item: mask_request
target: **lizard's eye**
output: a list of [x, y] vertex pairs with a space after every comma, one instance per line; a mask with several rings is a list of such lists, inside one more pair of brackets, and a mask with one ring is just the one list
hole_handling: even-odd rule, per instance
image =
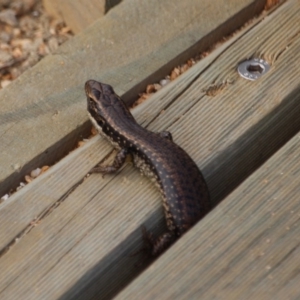
[[101, 95], [101, 92], [97, 89], [93, 88], [92, 91], [93, 96], [94, 94], [95, 99], [99, 99]]

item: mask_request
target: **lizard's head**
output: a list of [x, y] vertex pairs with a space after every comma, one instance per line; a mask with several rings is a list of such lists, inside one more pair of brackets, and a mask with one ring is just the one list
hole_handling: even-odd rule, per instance
[[85, 90], [87, 98], [87, 109], [89, 113], [89, 116], [96, 128], [99, 129], [105, 125], [112, 124], [120, 124], [125, 121], [130, 119], [132, 123], [135, 122], [131, 114], [122, 99], [114, 92], [113, 88], [109, 85], [98, 82], [94, 80], [88, 80], [85, 84]]
[[109, 113], [110, 107], [113, 105], [112, 100], [112, 96], [115, 95], [113, 88], [109, 85], [98, 82], [93, 80], [90, 80], [85, 83], [85, 90], [87, 98], [87, 109], [89, 113], [91, 118], [92, 118], [97, 122], [99, 126], [102, 126], [106, 119], [106, 117]]

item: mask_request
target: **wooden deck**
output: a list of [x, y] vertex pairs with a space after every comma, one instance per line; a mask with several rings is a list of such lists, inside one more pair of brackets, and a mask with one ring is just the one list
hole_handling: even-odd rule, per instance
[[[262, 15], [224, 42], [205, 58], [132, 111], [138, 122], [153, 131], [170, 130], [174, 140], [187, 151], [196, 162], [206, 178], [215, 208], [193, 228], [154, 262], [143, 262], [143, 256], [130, 257], [130, 253], [142, 246], [140, 226], [143, 224], [157, 235], [165, 229], [164, 216], [159, 193], [149, 180], [143, 177], [129, 163], [117, 175], [103, 177], [97, 174], [86, 177], [87, 172], [100, 161], [106, 159], [112, 152], [111, 146], [99, 136], [95, 137], [62, 159], [45, 173], [0, 205], [1, 228], [0, 233], [0, 270], [0, 299], [110, 299], [115, 296], [119, 299], [248, 299], [299, 299], [300, 239], [299, 163], [300, 97], [300, 2], [295, 0], [288, 0], [268, 15]], [[56, 160], [72, 148], [78, 136], [84, 134], [89, 127], [86, 115], [83, 85], [86, 79], [93, 78], [115, 85], [117, 90], [128, 102], [148, 83], [155, 82], [167, 71], [197, 50], [202, 51], [206, 42], [213, 42], [244, 20], [263, 8], [264, 1], [232, 1], [225, 8], [222, 0], [214, 9], [188, 0], [185, 8], [180, 6], [183, 1], [169, 1], [168, 11], [162, 8], [159, 0], [152, 16], [149, 12], [155, 5], [145, 1], [143, 11], [136, 0], [128, 1], [113, 8], [110, 13], [77, 36], [69, 43], [61, 47], [58, 54], [46, 59], [6, 89], [0, 92], [2, 106], [0, 122], [3, 139], [1, 147], [1, 182], [0, 191], [4, 192], [32, 168]], [[271, 64], [271, 70], [259, 80], [252, 82], [241, 78], [236, 71], [238, 63], [252, 56], [266, 58]], [[143, 25], [140, 32], [129, 36], [123, 33], [133, 32], [129, 22], [120, 22], [122, 28], [112, 44], [113, 31], [124, 9]], [[176, 30], [168, 28], [168, 35], [151, 39], [150, 22], [157, 30], [183, 11], [186, 17], [178, 17]], [[23, 167], [16, 174], [10, 166], [17, 164]], [[138, 47], [132, 50], [133, 40]]]
[[299, 287], [300, 274], [299, 270], [300, 244], [300, 206], [299, 195], [300, 191], [299, 180], [300, 164], [299, 160], [300, 148], [300, 134], [299, 133], [235, 190], [215, 209], [185, 235], [168, 251], [122, 292], [115, 299], [299, 299], [300, 292]]

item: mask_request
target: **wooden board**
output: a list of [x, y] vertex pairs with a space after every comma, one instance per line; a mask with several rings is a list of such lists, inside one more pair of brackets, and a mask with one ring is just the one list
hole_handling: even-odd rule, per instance
[[[31, 221], [35, 219], [56, 202], [63, 198], [68, 191], [79, 182], [80, 182], [90, 169], [108, 156], [111, 148], [107, 143], [103, 143], [102, 137], [97, 136], [84, 146], [74, 151], [52, 167], [52, 168], [14, 195], [7, 201], [0, 206], [0, 218], [6, 218], [9, 223], [8, 228], [0, 232], [0, 249], [5, 248], [18, 234], [22, 232]], [[182, 80], [172, 82], [154, 96], [150, 101], [146, 101], [132, 110], [133, 115], [135, 116], [138, 122], [144, 126], [148, 126], [164, 109], [167, 106], [179, 95], [186, 86], [198, 76], [198, 72], [204, 69], [220, 55], [230, 45], [236, 40], [229, 40], [220, 47], [204, 60], [197, 64], [197, 68], [191, 69], [180, 78]], [[236, 38], [243, 34], [242, 32]], [[22, 204], [22, 210], [19, 209]]]
[[43, 0], [43, 4], [48, 13], [56, 18], [62, 19], [71, 29], [74, 33], [78, 33], [96, 21], [98, 18], [103, 17], [105, 13], [114, 6], [118, 4], [122, 0], [90, 0], [86, 1], [80, 0], [63, 0], [59, 1], [55, 0]]
[[300, 133], [299, 133], [232, 193], [216, 208], [184, 236], [120, 294], [114, 299], [266, 299], [300, 299], [300, 294], [299, 284], [300, 280], [300, 202], [299, 198], [300, 188]]
[[[13, 239], [34, 219], [48, 209], [48, 207], [63, 197], [74, 185], [81, 180], [92, 167], [100, 161], [107, 157], [109, 146], [93, 142], [86, 146], [75, 151], [53, 167], [49, 171], [29, 185], [11, 197], [5, 204], [0, 206], [0, 217], [6, 218], [9, 223], [9, 230], [2, 231], [0, 235], [0, 245], [2, 250]], [[133, 111], [136, 116], [139, 123], [146, 126], [159, 117], [162, 111], [188, 88], [191, 82], [195, 81], [204, 70], [214, 61], [232, 44], [244, 34], [248, 29], [241, 32], [233, 39], [226, 42], [209, 56], [187, 72], [177, 81], [171, 83], [159, 92], [150, 100], [143, 103]], [[192, 105], [194, 102], [188, 103], [184, 100], [185, 95], [179, 98], [181, 105], [172, 116], [164, 118], [169, 121], [178, 119], [177, 115], [178, 111], [182, 111], [182, 106]], [[23, 209], [19, 211], [19, 206], [24, 203]], [[202, 91], [200, 98], [205, 94]], [[193, 101], [199, 101], [196, 97]], [[196, 149], [199, 147], [192, 146]], [[50, 191], [55, 190], [55, 193]]]
[[60, 47], [56, 53], [44, 59], [32, 69], [28, 71], [6, 88], [0, 91], [0, 130], [1, 134], [0, 153], [0, 197], [12, 188], [17, 187], [24, 176], [37, 167], [56, 162], [74, 148], [75, 145], [82, 135], [86, 135], [91, 125], [87, 120], [85, 97], [83, 87], [86, 80], [97, 79], [113, 85], [118, 93], [124, 94], [125, 99], [133, 101], [148, 83], [152, 83], [162, 78], [175, 66], [196, 53], [202, 51], [241, 25], [255, 14], [262, 10], [265, 0], [236, 0], [226, 4], [221, 0], [213, 6], [208, 2], [189, 0], [184, 2], [179, 0], [153, 1], [128, 0], [123, 2], [86, 30]]
[[[152, 130], [170, 130], [176, 142], [187, 150], [202, 170], [209, 186], [213, 202], [217, 203], [296, 132], [300, 130], [300, 100], [298, 73], [300, 59], [299, 48], [299, 28], [293, 25], [298, 21], [300, 6], [299, 1], [290, 1], [250, 30], [246, 29], [158, 93], [150, 100], [139, 106], [135, 112], [138, 122]], [[6, 271], [0, 275], [1, 298], [44, 299], [90, 299], [94, 298], [109, 299], [124, 287], [145, 268], [145, 263], [135, 267], [135, 262], [141, 263], [142, 257], [129, 257], [130, 253], [141, 246], [140, 224], [144, 224], [156, 234], [164, 230], [164, 218], [158, 192], [147, 179], [139, 176], [138, 172], [128, 165], [118, 174], [103, 178], [95, 173], [86, 179], [55, 209], [6, 253], [0, 258], [0, 268]], [[34, 207], [60, 200], [69, 188], [75, 185], [97, 161], [107, 156], [110, 147], [98, 136], [61, 161], [50, 173], [46, 173], [13, 197], [11, 201], [0, 208], [2, 228], [12, 228], [18, 233], [31, 221], [24, 218], [13, 219], [14, 213], [20, 215], [18, 203], [23, 203], [22, 216], [39, 213]], [[256, 52], [273, 57], [272, 70], [257, 82], [248, 82], [236, 75], [236, 63]], [[226, 79], [232, 81], [213, 97], [205, 94], [207, 89], [213, 83], [217, 84]], [[218, 226], [223, 226], [220, 218]], [[61, 183], [62, 179], [70, 183]], [[215, 229], [211, 226], [211, 235]]]

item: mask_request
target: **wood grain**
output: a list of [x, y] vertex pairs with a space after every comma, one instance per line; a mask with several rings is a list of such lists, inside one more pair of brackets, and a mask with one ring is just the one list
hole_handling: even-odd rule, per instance
[[[298, 22], [300, 6], [299, 1], [288, 1], [279, 9], [250, 30], [245, 30], [176, 80], [138, 107], [135, 113], [140, 123], [152, 130], [171, 130], [176, 143], [186, 149], [202, 170], [209, 186], [214, 204], [218, 202], [228, 194], [296, 132], [300, 130], [300, 99], [298, 73], [300, 60], [299, 47], [299, 27], [293, 25]], [[149, 181], [128, 165], [118, 174], [103, 178], [96, 173], [85, 180], [49, 215], [0, 258], [0, 268], [6, 271], [0, 275], [1, 298], [44, 299], [110, 299], [131, 281], [145, 268], [145, 263], [135, 267], [135, 262], [141, 263], [142, 257], [129, 257], [130, 253], [142, 245], [140, 225], [144, 224], [156, 234], [164, 229], [164, 218], [158, 192]], [[109, 154], [107, 144], [97, 138], [77, 150], [58, 164], [72, 183], [77, 182], [71, 176], [84, 176], [87, 170], [97, 162], [96, 153], [100, 160]], [[236, 64], [255, 53], [273, 58], [271, 71], [255, 83], [246, 81], [236, 75]], [[244, 219], [230, 225], [230, 216], [221, 213], [206, 226], [210, 226], [205, 239], [199, 234], [199, 244], [209, 244], [210, 235], [217, 234], [216, 246], [224, 240], [222, 235], [218, 235], [219, 229], [233, 228], [236, 232]], [[229, 84], [213, 97], [206, 92], [210, 86], [221, 83], [228, 79]], [[22, 196], [7, 204], [7, 208], [15, 202], [30, 199], [30, 188]], [[48, 188], [56, 189], [55, 176], [47, 180]], [[7, 215], [2, 227], [14, 226]], [[34, 185], [41, 188], [46, 174]], [[193, 277], [199, 284], [199, 278], [190, 276], [189, 285], [194, 284]], [[251, 242], [245, 242], [243, 250], [251, 246]], [[43, 197], [35, 196], [33, 201], [42, 201]], [[260, 230], [268, 230], [261, 222]], [[252, 219], [260, 220], [260, 213]], [[192, 229], [174, 248], [193, 231]], [[232, 207], [221, 208], [230, 212]], [[10, 212], [19, 209], [16, 205]], [[196, 226], [206, 221], [207, 217]], [[75, 169], [67, 169], [68, 165]]]
[[[105, 143], [101, 137], [95, 137], [91, 142], [74, 151], [52, 167], [48, 172], [39, 177], [20, 191], [12, 196], [9, 200], [0, 206], [0, 218], [7, 221], [7, 229], [0, 231], [0, 249], [4, 249], [8, 244], [27, 228], [27, 225], [39, 216], [56, 202], [60, 200], [64, 195], [86, 175], [89, 170], [108, 155], [110, 147]], [[245, 33], [247, 28], [236, 36], [234, 40], [229, 40], [221, 46], [204, 60], [199, 62], [196, 66], [181, 76], [179, 80], [172, 82], [164, 88], [154, 95], [153, 99], [144, 102], [132, 111], [138, 122], [145, 127], [152, 126], [153, 121], [157, 119], [162, 112], [166, 114], [165, 108], [167, 107], [187, 89], [191, 82], [195, 81], [199, 75], [237, 39]], [[169, 118], [177, 119], [176, 113]], [[182, 105], [189, 105], [185, 100]], [[23, 205], [20, 211], [20, 205]], [[178, 111], [182, 110], [181, 106]]]
[[114, 299], [249, 299], [299, 299], [300, 295], [299, 285], [300, 275], [300, 203], [299, 199], [300, 187], [300, 164], [299, 160], [300, 152], [300, 132], [282, 148], [231, 194], [216, 208], [183, 237], [168, 251]]
[[265, 0], [236, 0], [226, 4], [220, 0], [212, 6], [209, 1], [189, 1], [170, 0], [162, 1], [156, 0], [150, 1], [128, 0], [123, 2], [84, 31], [63, 45], [52, 55], [48, 56], [5, 89], [0, 91], [0, 132], [1, 136], [0, 151], [0, 196], [4, 195], [12, 188], [17, 187], [24, 176], [36, 168], [56, 162], [73, 149], [80, 137], [86, 136], [91, 124], [87, 121], [85, 98], [83, 87], [87, 79], [96, 79], [113, 85], [118, 93], [124, 96], [126, 100], [135, 100], [139, 92], [145, 89], [146, 85], [160, 80], [174, 67], [195, 54], [204, 50], [213, 43], [243, 24], [248, 19], [262, 10]]

